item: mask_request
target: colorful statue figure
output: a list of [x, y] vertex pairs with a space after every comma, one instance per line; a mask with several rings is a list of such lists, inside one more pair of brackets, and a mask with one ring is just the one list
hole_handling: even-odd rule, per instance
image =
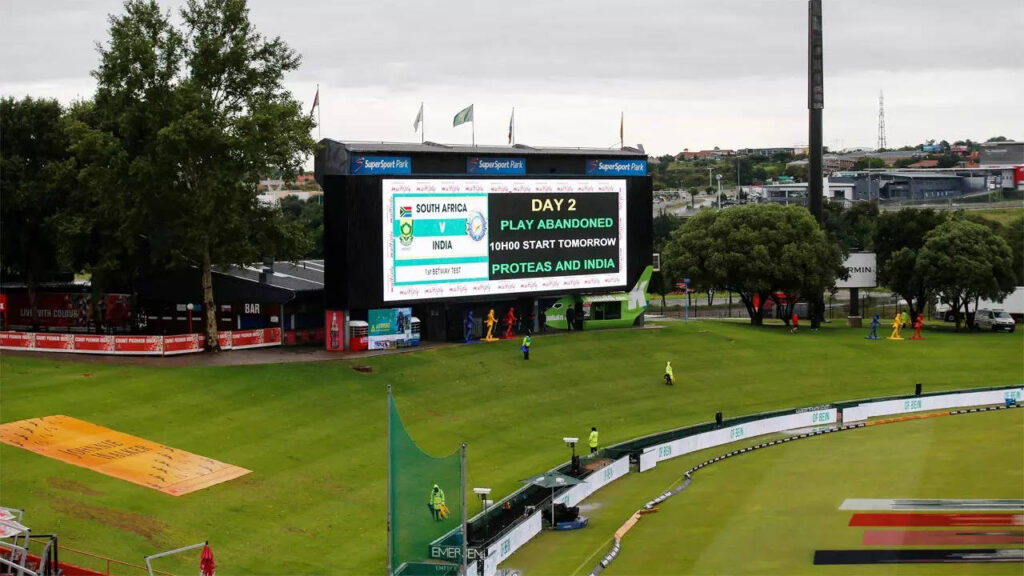
[[474, 324], [473, 313], [471, 309], [467, 314], [465, 329], [465, 342], [467, 343], [471, 342], [472, 338], [472, 333]]
[[492, 335], [494, 327], [497, 323], [494, 313], [494, 309], [490, 309], [487, 316], [485, 322], [487, 326], [487, 330], [486, 337], [482, 340], [489, 342], [496, 341], [499, 340]]
[[910, 340], [924, 340], [921, 334], [921, 330], [923, 326], [923, 315], [920, 313], [914, 323], [914, 332]]
[[503, 338], [513, 338], [513, 330], [516, 324], [517, 320], [515, 313], [514, 307], [510, 307], [505, 317], [506, 325], [506, 331]]
[[869, 339], [876, 340], [880, 338], [877, 334], [877, 329], [880, 323], [878, 314], [875, 314], [871, 323], [870, 327], [871, 329], [869, 335], [864, 338]]
[[900, 331], [902, 324], [902, 319], [900, 314], [896, 313], [893, 321], [892, 328], [892, 332], [888, 338], [888, 339], [893, 340], [904, 340], [900, 335]]

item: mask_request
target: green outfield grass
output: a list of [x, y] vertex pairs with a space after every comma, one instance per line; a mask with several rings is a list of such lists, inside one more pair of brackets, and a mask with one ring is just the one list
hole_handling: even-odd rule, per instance
[[[814, 549], [859, 549], [864, 528], [847, 526], [852, 512], [837, 509], [845, 498], [1024, 498], [1024, 410], [1016, 410], [900, 422], [811, 438], [722, 461], [696, 473], [690, 487], [659, 505], [659, 512], [644, 517], [624, 538], [621, 552], [606, 575], [743, 574], [1021, 574], [1020, 564], [885, 566], [813, 566]], [[663, 461], [653, 471], [628, 476], [596, 493], [582, 508], [592, 523], [579, 532], [545, 532], [503, 563], [528, 575], [586, 575], [611, 547], [613, 533], [630, 515], [662, 490], [678, 485], [688, 467], [744, 444], [734, 444]]]
[[[372, 374], [357, 373], [348, 361], [260, 366], [160, 368], [110, 365], [3, 355], [0, 359], [0, 422], [64, 414], [253, 470], [248, 476], [179, 498], [0, 444], [0, 495], [3, 505], [28, 509], [26, 521], [36, 532], [58, 532], [63, 545], [138, 563], [148, 553], [210, 539], [224, 574], [379, 574], [385, 567], [385, 386], [391, 383], [407, 429], [423, 448], [435, 454], [450, 454], [462, 440], [469, 444], [469, 486], [491, 486], [497, 499], [520, 487], [517, 481], [569, 459], [562, 436], [584, 436], [591, 426], [599, 426], [604, 444], [710, 419], [717, 409], [731, 416], [846, 399], [910, 393], [918, 381], [929, 391], [1024, 382], [1023, 334], [959, 334], [933, 329], [925, 342], [865, 341], [862, 331], [837, 327], [793, 335], [781, 327], [754, 328], [736, 323], [669, 323], [661, 329], [590, 332], [535, 337], [530, 362], [522, 361], [516, 341], [453, 347], [359, 360], [375, 369]], [[665, 360], [672, 360], [679, 385], [669, 388], [660, 383]], [[195, 569], [191, 561], [161, 565], [184, 573]], [[649, 476], [655, 484], [669, 484], [661, 466]]]
[[986, 209], [974, 211], [970, 212], [978, 214], [988, 219], [996, 221], [1005, 224], [1010, 224], [1022, 216], [1024, 216], [1024, 208], [1018, 207], [1016, 208], [1008, 208]]

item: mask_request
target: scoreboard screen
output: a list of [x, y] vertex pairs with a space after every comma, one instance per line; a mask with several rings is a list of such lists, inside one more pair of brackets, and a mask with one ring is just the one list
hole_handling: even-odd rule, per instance
[[382, 179], [383, 301], [403, 301], [478, 295], [523, 293], [622, 286], [626, 284], [626, 180], [602, 179]]

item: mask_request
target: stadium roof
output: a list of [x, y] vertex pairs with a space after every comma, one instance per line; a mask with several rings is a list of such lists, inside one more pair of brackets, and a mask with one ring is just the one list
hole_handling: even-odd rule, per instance
[[509, 146], [490, 146], [480, 145], [474, 146], [459, 144], [443, 144], [431, 142], [417, 143], [369, 142], [342, 142], [330, 139], [322, 139], [321, 144], [328, 142], [340, 145], [351, 152], [360, 153], [379, 152], [402, 153], [435, 153], [535, 155], [578, 155], [592, 157], [596, 155], [629, 157], [646, 156], [642, 144], [635, 148], [627, 147], [621, 148], [608, 148], [536, 147], [523, 144], [517, 144]]
[[[287, 303], [300, 296], [322, 293], [324, 286], [324, 260], [304, 260], [296, 262], [257, 263], [238, 267], [215, 266], [213, 270], [214, 291], [218, 302], [252, 302]], [[169, 271], [140, 280], [137, 285], [139, 296], [144, 300], [174, 302], [202, 301], [199, 267], [187, 269]], [[264, 267], [270, 269], [261, 282], [261, 272]]]

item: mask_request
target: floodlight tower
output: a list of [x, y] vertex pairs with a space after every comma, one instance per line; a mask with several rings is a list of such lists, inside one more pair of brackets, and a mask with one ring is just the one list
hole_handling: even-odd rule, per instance
[[884, 93], [880, 90], [879, 101], [878, 125], [877, 148], [880, 150], [885, 149], [887, 145], [886, 140], [884, 106]]

